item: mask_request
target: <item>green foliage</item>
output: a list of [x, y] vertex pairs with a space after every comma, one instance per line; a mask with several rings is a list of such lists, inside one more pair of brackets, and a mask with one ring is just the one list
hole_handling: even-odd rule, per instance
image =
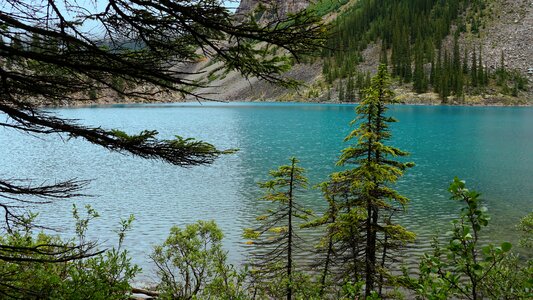
[[98, 99], [98, 94], [96, 88], [92, 88], [88, 90], [88, 96], [90, 100], [94, 101]]
[[271, 179], [258, 185], [267, 191], [262, 199], [272, 202], [273, 207], [267, 210], [266, 214], [257, 218], [261, 225], [255, 229], [245, 229], [244, 236], [255, 240], [247, 243], [261, 248], [255, 248], [251, 260], [253, 282], [257, 293], [273, 298], [286, 297], [291, 300], [294, 295], [301, 298], [306, 290], [298, 287], [307, 286], [307, 277], [302, 273], [298, 272], [293, 258], [301, 240], [297, 233], [297, 220], [307, 220], [311, 212], [298, 203], [298, 195], [306, 189], [308, 180], [304, 175], [304, 169], [297, 165], [299, 161], [293, 157], [290, 165], [284, 165], [275, 170], [270, 171]]
[[499, 299], [503, 297], [520, 298], [531, 296], [531, 279], [533, 275], [530, 262], [527, 266], [518, 266], [517, 258], [510, 255], [512, 245], [506, 241], [499, 246], [491, 244], [481, 245], [479, 239], [482, 228], [487, 226], [490, 219], [487, 213], [487, 208], [481, 205], [480, 194], [466, 188], [465, 182], [455, 178], [449, 188], [453, 200], [459, 201], [464, 205], [458, 218], [452, 222], [452, 229], [447, 233], [448, 239], [447, 245], [443, 247], [436, 238], [433, 244], [433, 254], [425, 254], [420, 264], [420, 274], [418, 279], [408, 278], [407, 283], [421, 297], [433, 299], [447, 299], [453, 297], [468, 299], [482, 299], [486, 298]]
[[[119, 238], [117, 247], [101, 252], [91, 257], [59, 262], [50, 261], [50, 252], [59, 255], [83, 250], [72, 240], [63, 240], [57, 236], [41, 233], [36, 234], [28, 228], [17, 228], [11, 233], [0, 237], [2, 247], [16, 247], [24, 249], [36, 249], [40, 251], [20, 252], [20, 256], [13, 256], [22, 260], [14, 260], [10, 261], [0, 260], [0, 275], [2, 279], [0, 286], [3, 295], [12, 298], [37, 299], [129, 299], [131, 294], [130, 282], [141, 269], [132, 264], [127, 250], [121, 249], [126, 233], [130, 228], [134, 219], [131, 215], [128, 220], [122, 220], [117, 231]], [[76, 221], [76, 235], [79, 241], [78, 245], [86, 245], [86, 232], [91, 221], [98, 217], [98, 213], [88, 205], [86, 215], [82, 217], [75, 206], [73, 210], [73, 214]], [[23, 259], [31, 259], [30, 262]]]
[[393, 93], [389, 88], [391, 78], [384, 63], [379, 68], [376, 76], [372, 78], [370, 86], [363, 92], [364, 98], [356, 109], [357, 117], [352, 123], [360, 125], [345, 138], [346, 143], [355, 140], [356, 144], [349, 146], [343, 150], [337, 164], [341, 166], [352, 165], [354, 168], [332, 174], [329, 181], [321, 185], [325, 197], [330, 205], [324, 216], [306, 225], [312, 227], [326, 225], [326, 234], [318, 246], [326, 257], [321, 268], [321, 293], [325, 292], [327, 279], [338, 281], [365, 282], [365, 297], [373, 297], [373, 291], [380, 295], [386, 279], [391, 277], [388, 271], [387, 252], [399, 249], [406, 243], [413, 240], [415, 235], [399, 225], [392, 222], [392, 216], [395, 211], [402, 210], [409, 200], [391, 187], [412, 163], [398, 161], [394, 158], [409, 155], [399, 149], [384, 143], [391, 138], [388, 124], [397, 120], [386, 115], [387, 109], [386, 104], [392, 102]]
[[[490, 84], [491, 74], [484, 64], [482, 49], [476, 45], [469, 52], [465, 45], [459, 46], [459, 33], [466, 31], [466, 23], [470, 22], [472, 32], [478, 33], [485, 7], [483, 0], [470, 1], [460, 0], [445, 1], [433, 0], [419, 0], [415, 1], [405, 0], [391, 2], [383, 0], [361, 0], [346, 8], [333, 23], [332, 32], [322, 56], [324, 61], [323, 74], [329, 84], [338, 79], [348, 78], [357, 72], [357, 66], [362, 60], [362, 52], [372, 43], [381, 44], [380, 63], [390, 64], [393, 75], [402, 83], [413, 83], [413, 90], [418, 93], [425, 93], [431, 84], [434, 91], [440, 95], [442, 102], [446, 104], [450, 95], [459, 100], [465, 93], [476, 94], [483, 93]], [[521, 76], [512, 76], [507, 80], [498, 79], [502, 94], [518, 96], [521, 90], [527, 89], [527, 81]], [[441, 41], [451, 34], [454, 36], [453, 50]], [[455, 32], [451, 32], [452, 24], [457, 25]], [[436, 49], [440, 54], [435, 58]], [[465, 51], [461, 60], [461, 50]], [[469, 60], [467, 52], [472, 53]], [[464, 17], [465, 11], [467, 13], [466, 22]], [[387, 58], [390, 51], [390, 60]]]
[[245, 299], [245, 290], [243, 286], [247, 271], [239, 272], [232, 266], [227, 264], [227, 254], [222, 248], [222, 243], [223, 234], [214, 221], [199, 221], [193, 224], [188, 225], [183, 229], [176, 226], [172, 227], [166, 241], [161, 245], [155, 247], [151, 257], [157, 267], [157, 274], [160, 280], [157, 288], [161, 293], [161, 299], [177, 299], [208, 298], [215, 294], [220, 299]]
[[533, 247], [533, 212], [532, 212], [522, 218], [517, 226], [517, 229], [521, 231], [522, 235], [522, 237], [520, 241], [521, 246], [530, 248]]
[[[347, 67], [348, 71], [352, 71], [354, 64], [360, 61], [361, 51], [365, 49], [370, 42], [381, 42], [383, 49], [392, 49], [391, 62], [393, 69], [393, 74], [398, 76], [405, 81], [410, 81], [412, 76], [411, 64], [413, 60], [412, 45], [417, 42], [422, 45], [424, 54], [423, 63], [431, 61], [433, 49], [440, 47], [442, 39], [449, 34], [452, 23], [469, 3], [463, 0], [443, 1], [434, 0], [424, 1], [415, 1], [405, 0], [392, 2], [383, 0], [363, 0], [357, 2], [350, 7], [335, 20], [332, 30], [335, 34], [331, 36], [328, 42], [328, 47], [323, 53], [323, 57], [333, 58], [332, 67], [340, 68]], [[345, 76], [342, 71], [338, 79]]]
[[[525, 261], [524, 258], [512, 253], [508, 253], [499, 263], [494, 266], [484, 279], [484, 294], [487, 298], [496, 299], [529, 299], [533, 298], [533, 260], [529, 260]], [[504, 250], [502, 244], [502, 250]]]
[[321, 17], [331, 12], [335, 12], [339, 10], [342, 6], [348, 2], [348, 0], [318, 0], [313, 2], [308, 6], [307, 10], [312, 12], [316, 15]]
[[221, 154], [230, 154], [236, 152], [238, 149], [230, 149], [221, 151], [217, 149], [211, 144], [191, 138], [184, 138], [180, 136], [176, 136], [170, 140], [157, 140], [158, 131], [152, 130], [144, 130], [135, 135], [129, 135], [123, 131], [114, 129], [106, 132], [118, 145], [111, 147], [112, 149], [116, 148], [125, 147], [136, 149], [133, 152], [141, 156], [150, 158], [156, 155], [153, 152], [160, 152], [161, 158], [167, 160], [171, 161], [177, 157], [171, 153], [174, 151], [179, 151], [181, 155], [186, 155], [190, 156], [182, 162], [174, 162], [184, 166], [197, 164], [204, 159], [212, 159]]

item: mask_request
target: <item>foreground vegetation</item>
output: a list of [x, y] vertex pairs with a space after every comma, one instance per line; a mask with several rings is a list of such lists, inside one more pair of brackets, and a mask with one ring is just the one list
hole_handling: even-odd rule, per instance
[[[272, 179], [260, 185], [267, 190], [264, 199], [272, 202], [271, 209], [258, 218], [258, 228], [245, 230], [250, 246], [250, 261], [241, 268], [231, 266], [221, 246], [223, 234], [212, 221], [200, 221], [182, 228], [173, 227], [166, 242], [154, 248], [151, 257], [157, 269], [158, 281], [151, 295], [166, 299], [233, 299], [278, 298], [296, 299], [401, 297], [401, 294], [431, 298], [522, 298], [531, 296], [531, 264], [511, 255], [509, 242], [494, 246], [480, 242], [479, 233], [490, 221], [477, 193], [468, 190], [461, 180], [454, 180], [450, 188], [453, 198], [463, 202], [464, 208], [452, 227], [447, 242], [439, 244], [421, 260], [420, 270], [414, 274], [397, 272], [396, 254], [416, 236], [397, 223], [394, 214], [401, 213], [409, 201], [393, 189], [394, 183], [412, 165], [401, 160], [407, 153], [387, 144], [390, 134], [387, 126], [395, 120], [386, 115], [386, 104], [390, 101], [389, 78], [386, 67], [381, 66], [375, 79], [365, 78], [368, 88], [363, 91], [364, 100], [357, 110], [356, 128], [346, 139], [351, 145], [344, 150], [339, 161], [347, 170], [333, 174], [320, 186], [329, 209], [317, 218], [298, 203], [300, 193], [305, 191], [307, 180], [296, 159], [272, 172]], [[288, 87], [298, 85], [295, 81], [283, 76], [289, 61], [314, 54], [326, 39], [325, 30], [317, 16], [302, 11], [263, 26], [250, 19], [235, 25], [229, 11], [218, 1], [207, 0], [145, 1], [116, 0], [104, 2], [103, 9], [87, 9], [76, 1], [64, 0], [59, 8], [56, 1], [39, 2], [9, 1], [0, 13], [0, 99], [1, 127], [39, 136], [57, 134], [66, 139], [79, 138], [113, 151], [166, 162], [178, 166], [208, 165], [221, 155], [233, 152], [219, 150], [210, 144], [188, 138], [159, 139], [157, 131], [146, 130], [134, 135], [117, 130], [86, 126], [35, 108], [38, 101], [70, 104], [99, 97], [109, 89], [122, 96], [149, 99], [166, 91], [202, 98], [194, 89], [204, 85], [186, 78], [187, 72], [169, 66], [194, 63], [203, 56], [221, 61], [226, 69]], [[0, 178], [0, 207], [4, 218], [0, 225], [0, 297], [22, 299], [129, 299], [132, 295], [134, 278], [140, 271], [122, 245], [134, 217], [120, 221], [117, 232], [118, 238], [115, 248], [102, 250], [86, 237], [87, 227], [99, 214], [88, 206], [84, 214], [73, 208], [75, 239], [64, 239], [41, 231], [34, 214], [24, 214], [23, 206], [79, 197], [87, 181], [74, 180], [41, 184], [23, 179]], [[302, 244], [297, 235], [306, 228], [323, 228], [324, 236], [316, 246], [317, 266], [308, 266], [293, 258]], [[396, 45], [405, 35], [405, 28], [399, 28], [399, 36], [391, 36], [393, 73], [408, 79], [405, 52], [411, 45]], [[281, 57], [255, 47], [259, 42], [286, 54]], [[530, 215], [519, 227], [530, 235], [532, 224]], [[484, 80], [486, 72], [469, 70], [475, 80]], [[135, 87], [154, 86], [154, 90], [131, 90], [124, 86], [130, 83]], [[102, 31], [98, 37], [86, 27], [88, 21]], [[316, 5], [322, 13], [331, 6]], [[529, 235], [522, 243], [527, 246], [532, 243]], [[472, 69], [478, 60], [472, 59]]]
[[[459, 201], [462, 207], [445, 237], [435, 238], [431, 252], [423, 254], [417, 272], [408, 272], [398, 261], [400, 251], [415, 239], [415, 235], [396, 222], [395, 215], [402, 213], [409, 200], [393, 189], [394, 183], [413, 164], [395, 159], [409, 154], [386, 143], [391, 136], [387, 126], [396, 120], [385, 114], [392, 95], [389, 89], [389, 76], [383, 64], [366, 91], [364, 101], [357, 107], [357, 116], [352, 124], [357, 126], [345, 139], [350, 145], [342, 151], [338, 164], [351, 168], [331, 174], [326, 182], [319, 185], [329, 208], [317, 217], [299, 203], [299, 196], [307, 190], [307, 179], [296, 158], [292, 158], [289, 164], [271, 172], [271, 180], [259, 184], [265, 191], [264, 199], [272, 203], [268, 211], [258, 217], [258, 227], [244, 230], [250, 252], [249, 261], [241, 267], [230, 265], [222, 246], [223, 234], [213, 221], [199, 221], [184, 228], [173, 227], [166, 241], [155, 248], [150, 256], [157, 268], [158, 281], [151, 296], [165, 299], [377, 299], [381, 298], [462, 299], [525, 299], [533, 297], [533, 261], [512, 253], [512, 245], [507, 242], [495, 244], [482, 240], [480, 232], [489, 224], [490, 217], [478, 193], [467, 188], [465, 182], [455, 178], [449, 186], [452, 201]], [[141, 269], [132, 264], [127, 250], [121, 247], [134, 217], [119, 222], [117, 247], [87, 256], [79, 246], [89, 244], [85, 235], [90, 222], [99, 215], [89, 207], [84, 215], [74, 207], [76, 239], [68, 240], [34, 231], [30, 225], [34, 216], [25, 217], [0, 238], [0, 297], [32, 299], [129, 299], [132, 294], [132, 282]], [[324, 234], [315, 246], [314, 264], [308, 266], [294, 258], [303, 246], [299, 234], [310, 228], [320, 228]], [[518, 227], [523, 232], [522, 247], [531, 247], [531, 233], [533, 229], [533, 212], [522, 220]], [[50, 253], [57, 253], [56, 259], [50, 260]]]

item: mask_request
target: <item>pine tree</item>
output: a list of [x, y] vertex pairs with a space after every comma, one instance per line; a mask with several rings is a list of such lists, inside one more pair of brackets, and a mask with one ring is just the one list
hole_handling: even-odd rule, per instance
[[346, 88], [345, 101], [348, 102], [354, 102], [355, 96], [355, 87], [354, 83], [353, 76], [350, 74], [347, 80]]
[[463, 75], [467, 75], [468, 73], [468, 52], [466, 46], [464, 49], [464, 54], [462, 63], [463, 67]]
[[[263, 224], [256, 229], [245, 229], [244, 237], [255, 240], [252, 244], [261, 246], [266, 252], [255, 252], [251, 263], [254, 268], [253, 276], [258, 285], [269, 285], [274, 277], [284, 283], [286, 289], [281, 293], [289, 300], [293, 298], [294, 292], [295, 264], [293, 259], [297, 240], [301, 240], [296, 233], [296, 219], [306, 220], [311, 215], [310, 211], [303, 208], [296, 199], [296, 195], [306, 189], [308, 180], [304, 175], [305, 170], [297, 165], [299, 161], [294, 157], [290, 159], [291, 164], [281, 166], [276, 170], [269, 171], [272, 179], [258, 185], [267, 191], [263, 199], [273, 203], [277, 208], [267, 210], [266, 214], [256, 218]], [[276, 297], [280, 295], [268, 295]], [[266, 292], [270, 293], [267, 287]]]
[[341, 102], [345, 102], [345, 95], [344, 86], [342, 80], [339, 80], [338, 85], [339, 92], [338, 97], [339, 98], [338, 101]]
[[460, 97], [463, 93], [463, 84], [464, 86], [463, 77], [463, 72], [461, 64], [460, 51], [458, 40], [458, 34], [456, 34], [454, 39], [453, 62], [452, 76], [453, 84], [453, 90], [455, 97]]
[[326, 227], [324, 235], [319, 242], [316, 248], [316, 253], [317, 261], [312, 266], [313, 270], [320, 269], [320, 286], [319, 293], [320, 297], [324, 297], [329, 282], [338, 282], [350, 278], [358, 282], [361, 271], [361, 257], [360, 246], [363, 242], [357, 233], [359, 233], [358, 226], [362, 224], [364, 220], [364, 215], [361, 211], [357, 214], [355, 208], [357, 207], [349, 200], [351, 192], [344, 176], [342, 172], [330, 174], [330, 180], [319, 185], [322, 191], [324, 199], [328, 202], [328, 208], [323, 215], [304, 225], [304, 228]]
[[390, 185], [395, 183], [407, 168], [412, 167], [413, 163], [406, 163], [394, 160], [395, 157], [407, 156], [407, 153], [397, 148], [383, 144], [392, 137], [387, 123], [396, 122], [394, 118], [385, 116], [387, 109], [386, 104], [391, 102], [392, 92], [389, 88], [390, 78], [385, 65], [380, 65], [378, 72], [372, 80], [371, 85], [365, 92], [365, 97], [361, 103], [356, 109], [358, 116], [351, 124], [359, 123], [359, 127], [351, 132], [345, 139], [346, 142], [357, 139], [357, 144], [344, 149], [337, 164], [341, 166], [354, 165], [355, 167], [344, 172], [343, 176], [348, 179], [354, 198], [353, 202], [356, 207], [362, 208], [365, 215], [364, 227], [365, 255], [365, 297], [370, 296], [376, 285], [380, 288], [383, 284], [377, 275], [379, 244], [378, 239], [386, 236], [391, 239], [400, 236], [406, 239], [412, 238], [412, 234], [408, 234], [406, 230], [399, 225], [385, 224], [383, 218], [385, 213], [397, 208], [394, 203], [402, 208], [409, 200], [390, 187]]
[[441, 94], [442, 82], [443, 72], [442, 57], [442, 53], [440, 48], [439, 47], [438, 52], [437, 63], [435, 68], [434, 79], [433, 78], [434, 83], [432, 84], [434, 84], [433, 88], [435, 93]]
[[452, 80], [452, 64], [448, 53], [445, 49], [444, 57], [444, 61], [441, 70], [440, 82], [440, 86], [439, 93], [442, 100], [442, 103], [446, 104], [448, 101], [448, 96], [450, 96], [450, 90], [453, 83]]
[[380, 55], [380, 63], [383, 64], [388, 65], [388, 57], [387, 48], [384, 41], [382, 41]]
[[478, 62], [476, 58], [476, 52], [475, 47], [472, 52], [472, 59], [470, 73], [471, 71], [471, 83], [472, 87], [477, 87], [478, 85], [478, 68], [477, 66]]
[[426, 92], [427, 88], [427, 82], [426, 75], [424, 70], [423, 55], [423, 50], [422, 46], [420, 42], [421, 38], [419, 37], [415, 45], [415, 61], [413, 79], [413, 87], [417, 93], [422, 93]]
[[435, 68], [435, 64], [434, 59], [433, 59], [430, 64], [430, 71], [429, 82], [433, 87], [435, 83], [435, 72], [436, 72]]
[[485, 78], [485, 73], [482, 60], [482, 56], [481, 45], [479, 49], [478, 64], [478, 70], [477, 68], [478, 75], [477, 73], [478, 78], [477, 81], [480, 86], [484, 86], [486, 85]]

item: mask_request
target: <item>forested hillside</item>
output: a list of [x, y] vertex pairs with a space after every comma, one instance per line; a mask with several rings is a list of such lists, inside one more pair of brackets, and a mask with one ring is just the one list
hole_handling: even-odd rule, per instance
[[[303, 81], [307, 86], [295, 92], [273, 87], [252, 78], [244, 84], [236, 78], [227, 73], [222, 76], [212, 76], [213, 83], [222, 87], [222, 98], [231, 100], [262, 99], [337, 101], [346, 102], [357, 101], [360, 89], [368, 85], [371, 70], [375, 70], [379, 62], [385, 62], [394, 76], [396, 91], [401, 101], [412, 102], [487, 104], [527, 104], [532, 97], [528, 82], [531, 78], [526, 71], [532, 65], [533, 50], [527, 46], [531, 35], [526, 33], [533, 25], [533, 5], [524, 1], [492, 0], [452, 0], [448, 1], [430, 0], [401, 0], [397, 1], [375, 0], [319, 0], [308, 5], [307, 9], [323, 17], [330, 25], [330, 38], [326, 48], [317, 55], [321, 58], [311, 58], [303, 63], [295, 64], [287, 74]], [[262, 1], [241, 1], [240, 14], [256, 14], [264, 22], [264, 11], [268, 11]], [[286, 13], [302, 7], [306, 1], [276, 1], [277, 5]]]
[[[388, 64], [400, 83], [412, 83], [413, 90], [418, 93], [423, 93], [433, 90], [445, 104], [451, 96], [460, 100], [465, 94], [474, 95], [485, 93], [498, 93], [518, 97], [522, 91], [527, 91], [527, 79], [523, 73], [505, 65], [507, 49], [500, 49], [500, 64], [488, 63], [484, 58], [484, 40], [491, 38], [483, 36], [482, 32], [490, 23], [489, 15], [494, 14], [492, 1], [482, 0], [467, 1], [461, 0], [440, 1], [436, 0], [405, 0], [401, 1], [369, 0], [360, 0], [336, 19], [334, 23], [334, 31], [327, 48], [323, 53], [324, 63], [323, 74], [330, 85], [337, 79], [346, 79], [338, 82], [339, 90], [339, 100], [346, 101], [353, 99], [357, 89], [364, 85], [365, 81], [355, 79], [362, 78], [358, 64], [364, 61], [362, 53], [371, 43], [379, 45], [379, 60]], [[467, 40], [467, 36], [479, 38]]]

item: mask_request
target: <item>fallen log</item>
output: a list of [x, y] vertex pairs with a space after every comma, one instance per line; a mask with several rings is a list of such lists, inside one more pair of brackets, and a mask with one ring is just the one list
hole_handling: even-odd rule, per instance
[[157, 297], [161, 294], [160, 293], [156, 291], [152, 291], [144, 289], [138, 288], [132, 288], [132, 293], [137, 294], [141, 294], [146, 295], [152, 297]]

